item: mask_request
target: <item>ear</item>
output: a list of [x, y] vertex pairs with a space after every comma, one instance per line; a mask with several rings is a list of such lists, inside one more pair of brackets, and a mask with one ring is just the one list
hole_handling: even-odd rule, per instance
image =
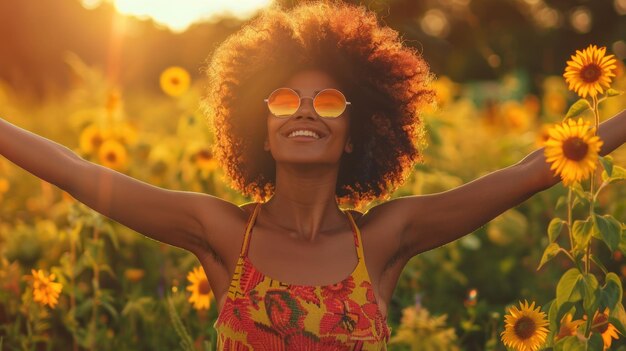
[[266, 136], [264, 143], [264, 150], [266, 151], [270, 151], [269, 141], [267, 137]]
[[348, 139], [344, 148], [344, 151], [347, 153], [351, 153], [353, 149], [353, 146], [349, 138]]

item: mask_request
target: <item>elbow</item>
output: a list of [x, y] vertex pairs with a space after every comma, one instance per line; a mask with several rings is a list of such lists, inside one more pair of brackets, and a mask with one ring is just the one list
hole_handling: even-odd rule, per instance
[[550, 164], [546, 160], [544, 154], [544, 147], [534, 151], [516, 165], [522, 168], [522, 173], [528, 176], [525, 177], [528, 183], [527, 187], [533, 193], [548, 189], [557, 184], [561, 181], [560, 177], [554, 173], [554, 171], [550, 169]]

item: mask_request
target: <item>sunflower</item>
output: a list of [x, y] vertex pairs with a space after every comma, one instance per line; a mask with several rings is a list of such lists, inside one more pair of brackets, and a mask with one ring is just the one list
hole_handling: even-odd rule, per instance
[[546, 158], [546, 162], [551, 163], [551, 170], [555, 170], [557, 174], [561, 175], [564, 185], [568, 186], [583, 179], [588, 178], [591, 173], [596, 167], [596, 161], [598, 157], [598, 153], [603, 143], [595, 133], [595, 128], [591, 128], [588, 123], [579, 118], [578, 122], [570, 119], [560, 125], [556, 125], [548, 131], [550, 137], [545, 143], [544, 153]]
[[32, 276], [28, 277], [33, 281], [33, 297], [34, 301], [40, 303], [42, 306], [47, 305], [53, 308], [58, 302], [58, 298], [62, 288], [62, 284], [54, 282], [55, 276], [53, 273], [48, 276], [41, 270], [37, 270], [31, 269]]
[[0, 178], [0, 195], [8, 191], [10, 187], [10, 183], [9, 183], [8, 179], [1, 177]]
[[216, 169], [218, 165], [217, 160], [213, 156], [212, 152], [208, 148], [204, 147], [197, 151], [192, 157], [195, 161], [198, 168], [205, 171], [212, 171]]
[[505, 316], [505, 329], [501, 334], [502, 340], [505, 345], [513, 348], [518, 351], [531, 351], [538, 350], [544, 344], [549, 330], [545, 327], [548, 323], [545, 313], [540, 311], [540, 307], [534, 308], [534, 302], [529, 306], [527, 301], [520, 303], [520, 309], [513, 305], [509, 310], [509, 314]]
[[557, 335], [555, 335], [555, 342], [567, 336], [575, 336], [577, 332], [578, 327], [585, 321], [579, 320], [572, 321], [573, 317], [571, 313], [567, 313], [561, 320], [559, 331]]
[[98, 153], [100, 163], [104, 166], [117, 170], [123, 169], [127, 162], [128, 157], [127, 152], [124, 146], [119, 142], [114, 139], [107, 139], [101, 146]]
[[163, 91], [168, 95], [176, 97], [181, 95], [187, 91], [189, 87], [190, 83], [190, 76], [188, 72], [181, 67], [176, 66], [172, 66], [163, 71], [160, 76], [160, 85]]
[[610, 348], [613, 338], [618, 339], [619, 337], [617, 329], [612, 324], [608, 322], [608, 315], [606, 307], [602, 314], [597, 311], [593, 319], [592, 328], [592, 332], [601, 334], [604, 344], [604, 350]]
[[597, 48], [595, 45], [591, 45], [582, 51], [577, 50], [575, 55], [571, 56], [572, 61], [567, 61], [567, 66], [563, 75], [571, 90], [575, 92], [583, 98], [586, 98], [588, 94], [593, 97], [604, 92], [603, 87], [609, 88], [611, 81], [611, 77], [615, 77], [614, 71], [617, 67], [614, 55], [605, 56], [606, 47]]
[[79, 144], [80, 148], [83, 152], [87, 154], [91, 154], [97, 151], [104, 141], [112, 134], [108, 131], [106, 131], [94, 124], [91, 124], [83, 129], [79, 138]]
[[528, 110], [525, 106], [515, 101], [508, 101], [503, 103], [501, 107], [505, 125], [509, 130], [516, 131], [522, 131], [527, 130], [530, 125], [534, 122], [534, 116], [532, 112]]
[[127, 122], [122, 122], [116, 126], [115, 133], [118, 140], [122, 143], [128, 145], [135, 145], [138, 140], [138, 132], [136, 126]]
[[195, 309], [200, 310], [205, 309], [209, 309], [211, 304], [211, 299], [212, 293], [211, 288], [205, 274], [203, 267], [200, 266], [195, 268], [190, 272], [188, 273], [187, 278], [191, 285], [187, 286], [187, 290], [192, 292], [191, 296], [190, 296], [188, 301], [192, 304]]

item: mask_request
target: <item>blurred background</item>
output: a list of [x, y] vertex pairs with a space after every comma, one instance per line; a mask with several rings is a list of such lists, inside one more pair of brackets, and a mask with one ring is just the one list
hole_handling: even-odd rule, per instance
[[[205, 83], [201, 70], [207, 57], [230, 34], [236, 31], [272, 0], [213, 1], [117, 0], [0, 0], [0, 117], [70, 148], [82, 157], [154, 185], [170, 189], [205, 192], [239, 204], [250, 201], [232, 190], [211, 155], [212, 134], [198, 108]], [[567, 90], [562, 74], [571, 55], [591, 44], [603, 46], [619, 60], [613, 88], [626, 91], [626, 0], [382, 0], [349, 2], [366, 5], [422, 53], [435, 73], [438, 108], [423, 112], [429, 136], [423, 164], [417, 164], [411, 177], [393, 196], [442, 192], [492, 171], [514, 164], [545, 141], [547, 125], [560, 121], [577, 97]], [[216, 340], [213, 326], [217, 313], [213, 298], [207, 310], [190, 301], [191, 295], [211, 297], [210, 291], [188, 276], [198, 263], [194, 255], [145, 238], [74, 201], [70, 196], [0, 157], [0, 350], [133, 350], [210, 349]], [[499, 339], [506, 307], [524, 298], [543, 306], [554, 298], [556, 281], [572, 265], [561, 257], [536, 270], [548, 241], [546, 230], [551, 218], [566, 216], [560, 198], [568, 192], [560, 184], [539, 194], [462, 239], [415, 257], [406, 267], [388, 311], [393, 337], [403, 325], [410, 324], [417, 344], [397, 339], [389, 350], [506, 350]], [[55, 306], [33, 304], [32, 269], [53, 273], [63, 289]], [[601, 194], [602, 211], [623, 221], [626, 217], [626, 187], [620, 182]], [[625, 243], [612, 255], [601, 242], [593, 250], [609, 270], [626, 280]], [[626, 108], [623, 96], [605, 101], [600, 112], [603, 120]], [[626, 151], [623, 146], [612, 154], [616, 164], [626, 166]], [[613, 343], [612, 350], [625, 350], [623, 337]], [[276, 0], [288, 8], [300, 2]], [[402, 320], [408, 310], [417, 312]]]
[[[235, 31], [259, 9], [267, 5], [271, 0], [209, 1], [186, 0], [174, 3], [166, 1], [112, 0], [42, 1], [0, 1], [0, 30], [1, 36], [0, 78], [22, 93], [38, 97], [61, 93], [72, 86], [72, 75], [64, 59], [66, 51], [73, 52], [85, 62], [107, 70], [107, 76], [129, 89], [158, 89], [155, 79], [164, 67], [175, 63], [187, 68], [195, 78], [200, 74], [199, 68], [214, 47]], [[395, 0], [372, 1], [347, 1], [365, 5], [379, 14], [386, 24], [399, 31], [410, 45], [419, 48], [436, 74], [445, 74], [455, 81], [492, 80], [511, 72], [520, 71], [528, 75], [530, 88], [537, 92], [541, 77], [561, 74], [569, 55], [591, 43], [605, 47], [622, 60], [626, 57], [626, 0], [431, 0], [417, 1]], [[290, 7], [299, 1], [276, 0]]]

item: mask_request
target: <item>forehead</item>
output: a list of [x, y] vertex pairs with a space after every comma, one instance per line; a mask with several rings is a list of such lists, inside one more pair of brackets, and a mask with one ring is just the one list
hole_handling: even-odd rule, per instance
[[287, 79], [286, 86], [291, 88], [296, 89], [302, 93], [312, 92], [318, 90], [328, 88], [339, 88], [338, 82], [330, 75], [323, 70], [315, 69], [308, 69], [297, 72]]

